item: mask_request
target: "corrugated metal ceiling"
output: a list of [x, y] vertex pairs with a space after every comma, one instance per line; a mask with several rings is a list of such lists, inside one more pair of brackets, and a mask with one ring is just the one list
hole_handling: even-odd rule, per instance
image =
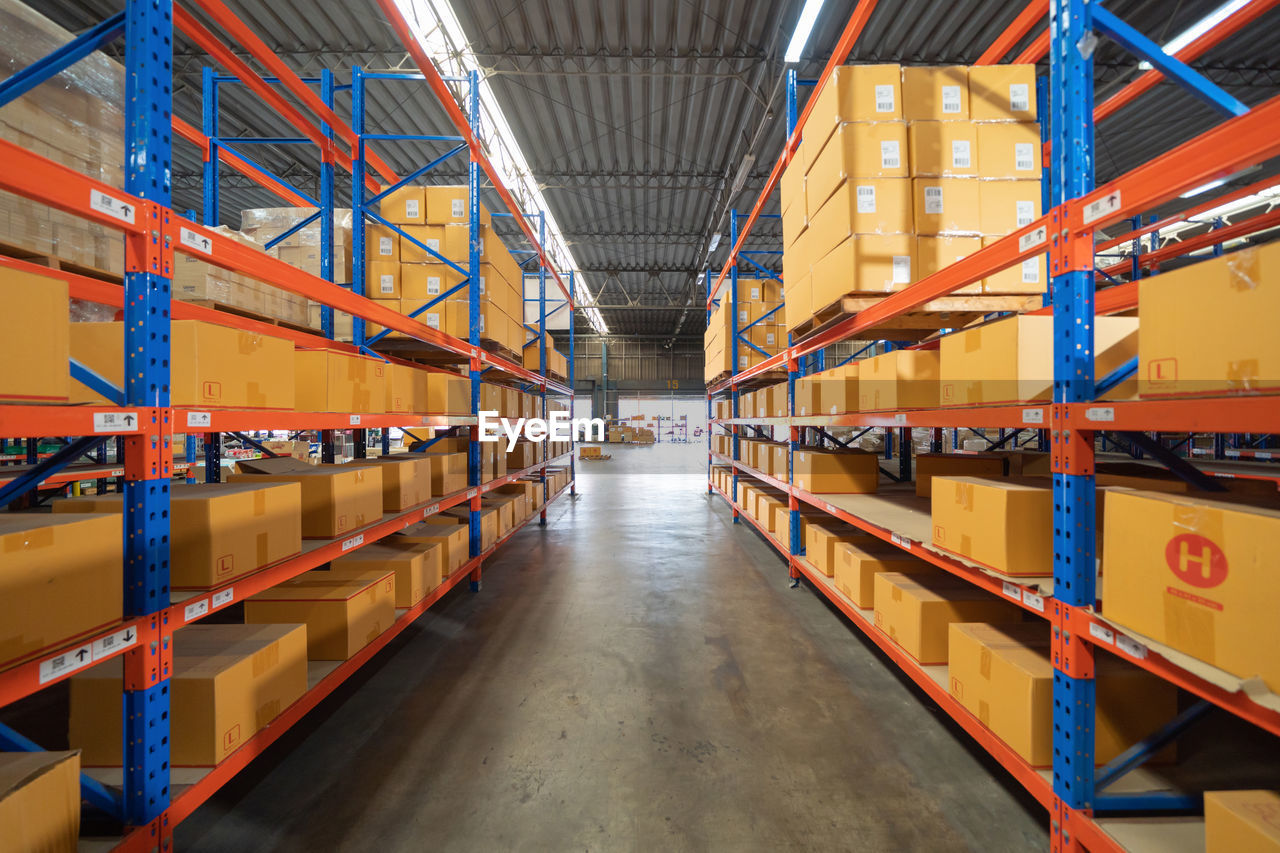
[[[604, 312], [611, 330], [620, 334], [701, 334], [701, 311], [678, 308], [703, 301], [697, 280], [711, 235], [727, 202], [748, 209], [783, 145], [782, 53], [803, 0], [617, 0], [471, 0], [453, 5], [563, 230], [603, 305], [629, 305]], [[353, 64], [385, 69], [405, 60], [372, 0], [288, 0], [274, 3], [226, 1], [299, 74], [314, 75], [327, 66], [344, 82]], [[881, 0], [854, 50], [851, 62], [972, 63], [1024, 6], [1026, 0]], [[1210, 126], [1218, 117], [1172, 84], [1163, 84], [1098, 127], [1097, 178], [1103, 181]], [[1252, 105], [1276, 93], [1280, 79], [1280, 12], [1274, 11], [1194, 63], [1239, 98]], [[392, 84], [373, 88], [369, 98], [369, 129], [387, 132], [438, 132], [448, 129], [443, 113], [423, 86]], [[1221, 0], [1112, 0], [1107, 7], [1158, 41], [1167, 40], [1221, 4]], [[223, 135], [286, 132], [283, 122], [242, 91], [228, 90], [221, 115]], [[202, 53], [180, 37], [176, 49], [175, 114], [199, 125]], [[854, 5], [851, 0], [829, 0], [798, 70], [803, 78], [818, 75]], [[120, 8], [118, 0], [39, 0], [31, 5], [69, 29], [79, 31]], [[257, 148], [265, 163], [312, 193], [316, 190], [314, 150]], [[175, 144], [175, 206], [200, 209], [200, 155], [191, 145]], [[1135, 75], [1135, 62], [1104, 38], [1095, 53], [1099, 99]], [[274, 198], [236, 176], [223, 181], [221, 219], [234, 225], [242, 208], [275, 204]], [[439, 145], [403, 144], [379, 150], [402, 173], [443, 150]], [[765, 222], [752, 245], [777, 248], [777, 222]], [[757, 155], [736, 195], [730, 199], [728, 189], [748, 153]], [[462, 180], [461, 161], [440, 173], [440, 181]], [[728, 234], [711, 262], [723, 261]], [[349, 101], [339, 98], [338, 113], [349, 114]]]

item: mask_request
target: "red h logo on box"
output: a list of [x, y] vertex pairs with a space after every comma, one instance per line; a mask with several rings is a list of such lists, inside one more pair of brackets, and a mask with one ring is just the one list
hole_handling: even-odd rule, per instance
[[1211, 588], [1224, 582], [1228, 573], [1228, 563], [1225, 554], [1217, 544], [1202, 535], [1189, 533], [1175, 536], [1166, 545], [1165, 558], [1170, 570], [1182, 581], [1197, 588]]

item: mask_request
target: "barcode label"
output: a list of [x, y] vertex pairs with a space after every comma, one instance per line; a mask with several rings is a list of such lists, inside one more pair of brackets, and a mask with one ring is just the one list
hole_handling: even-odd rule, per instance
[[466, 214], [466, 200], [456, 198], [451, 200], [451, 214], [453, 218], [463, 218]]
[[856, 187], [857, 209], [857, 213], [876, 213], [876, 199], [874, 186], [868, 186], [860, 185]]
[[961, 87], [957, 86], [941, 86], [942, 104], [942, 111], [944, 114], [961, 113]]
[[393, 254], [393, 241], [391, 237], [387, 236], [379, 237], [379, 254], [385, 256], [389, 256]]
[[419, 202], [415, 199], [406, 199], [406, 218], [418, 218], [420, 215], [420, 207]]
[[1040, 424], [1044, 422], [1044, 408], [1028, 408], [1022, 410], [1022, 422], [1025, 424]]
[[1010, 100], [1010, 112], [1024, 112], [1029, 111], [1030, 107], [1029, 102], [1029, 88], [1028, 84], [1011, 84], [1009, 88]]
[[838, 512], [835, 506], [828, 503], [824, 505], [825, 511], [830, 514], [834, 515]]
[[206, 597], [186, 606], [184, 609], [184, 621], [189, 622], [199, 618], [205, 615], [209, 612], [209, 601]]
[[898, 425], [905, 425], [907, 422], [907, 414], [899, 412], [901, 413], [895, 413], [894, 418], [894, 423]]
[[347, 539], [342, 542], [341, 550], [344, 552], [360, 546], [364, 544], [364, 537], [362, 533], [353, 537]]
[[439, 253], [440, 246], [438, 238], [430, 238], [425, 241], [427, 248], [434, 252]]
[[134, 206], [107, 195], [95, 189], [90, 189], [90, 207], [93, 209], [117, 219], [133, 224], [136, 218], [136, 214]]
[[895, 255], [892, 259], [892, 280], [894, 284], [909, 284], [911, 281], [911, 260], [910, 256], [899, 256]]
[[92, 649], [89, 644], [52, 657], [40, 663], [39, 670], [39, 682], [42, 684], [65, 675], [89, 664], [92, 660]]
[[1046, 242], [1047, 238], [1047, 232], [1045, 226], [1041, 226], [1019, 238], [1019, 251], [1023, 252]]
[[882, 140], [880, 144], [881, 160], [881, 169], [898, 169], [901, 165], [900, 147], [898, 141], [894, 140]]
[[1117, 210], [1121, 207], [1121, 196], [1119, 191], [1114, 191], [1106, 196], [1088, 204], [1085, 208], [1083, 215], [1083, 223], [1088, 224]]
[[103, 659], [135, 644], [137, 640], [137, 634], [133, 628], [127, 628], [94, 641], [91, 645], [91, 660], [96, 661]]
[[893, 112], [895, 109], [895, 94], [893, 85], [875, 85], [874, 90], [875, 108], [876, 112]]
[[1040, 283], [1040, 261], [1035, 258], [1024, 260], [1021, 265], [1021, 279], [1023, 283]]
[[439, 313], [429, 313], [425, 315], [426, 317], [426, 325], [430, 328], [438, 330], [441, 326]]
[[187, 427], [211, 427], [211, 412], [187, 412]]
[[209, 255], [213, 255], [213, 243], [210, 238], [182, 226], [179, 236], [181, 245]]
[[1016, 601], [1020, 601], [1022, 592], [1021, 588], [1017, 585], [1006, 581], [1007, 582], [1003, 582], [1002, 590], [1005, 595]]
[[386, 274], [380, 276], [380, 291], [383, 293], [393, 293], [395, 289], [394, 284], [394, 274]]
[[775, 346], [776, 334], [772, 332], [768, 332], [770, 333], [766, 333], [766, 346], [770, 347]]
[[1035, 220], [1035, 203], [1032, 201], [1016, 201], [1016, 223], [1019, 228], [1030, 225]]
[[427, 282], [427, 291], [428, 295], [438, 295], [441, 291], [441, 279], [438, 277], [428, 277]]
[[1044, 599], [1039, 595], [1034, 593], [1029, 590], [1023, 590], [1022, 595], [1022, 600], [1025, 605], [1040, 612], [1044, 612]]
[[745, 325], [749, 323], [749, 309], [744, 308], [739, 310], [739, 325]]
[[231, 603], [234, 599], [234, 591], [232, 587], [216, 593], [211, 596], [211, 603], [213, 608], [218, 608]]
[[1115, 635], [1113, 631], [1106, 627], [1097, 623], [1091, 623], [1089, 627], [1090, 634], [1095, 638], [1102, 642], [1109, 644], [1113, 643]]
[[1119, 649], [1132, 657], [1139, 659], [1145, 659], [1147, 656], [1147, 648], [1139, 642], [1122, 634], [1117, 634], [1115, 638], [1115, 646]]
[[952, 169], [971, 169], [971, 163], [970, 144], [968, 140], [952, 140]]
[[891, 533], [890, 539], [892, 543], [903, 548], [910, 549], [911, 543], [909, 539], [896, 533]]
[[118, 412], [95, 413], [93, 417], [94, 432], [115, 432], [133, 430], [138, 423], [137, 413], [130, 411], [125, 412]]
[[1030, 143], [1016, 143], [1014, 147], [1015, 149], [1015, 170], [1022, 171], [1034, 171], [1034, 146]]
[[1091, 407], [1086, 409], [1085, 416], [1087, 420], [1101, 422], [1110, 422], [1114, 421], [1114, 407]]
[[925, 187], [924, 192], [926, 214], [943, 214], [943, 196], [941, 187]]

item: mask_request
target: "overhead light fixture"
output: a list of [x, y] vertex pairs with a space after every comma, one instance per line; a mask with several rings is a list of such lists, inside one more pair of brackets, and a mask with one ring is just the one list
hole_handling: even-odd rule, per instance
[[[1162, 46], [1165, 53], [1172, 56], [1234, 13], [1247, 5], [1251, 0], [1230, 0], [1225, 3]], [[1148, 61], [1139, 62], [1139, 69], [1144, 71], [1151, 70], [1153, 66]]]
[[719, 245], [722, 237], [721, 233], [717, 232], [712, 236], [709, 248], [709, 252], [715, 252]]
[[1216, 188], [1225, 184], [1228, 179], [1224, 178], [1211, 181], [1181, 194], [1180, 198], [1190, 198]]
[[784, 61], [789, 64], [798, 62], [810, 36], [818, 16], [826, 0], [806, 0], [802, 10], [784, 56]]

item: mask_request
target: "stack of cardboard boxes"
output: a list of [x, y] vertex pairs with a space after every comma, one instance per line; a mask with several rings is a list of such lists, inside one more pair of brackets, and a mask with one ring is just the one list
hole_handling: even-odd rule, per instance
[[[782, 177], [781, 200], [784, 237], [784, 292], [789, 328], [795, 329], [848, 293], [882, 294], [899, 290], [1037, 218], [1040, 210], [1040, 149], [1033, 66], [907, 67], [892, 65], [841, 66], [816, 100], [801, 141]], [[994, 275], [960, 292], [995, 293], [1037, 293], [1045, 289], [1038, 259]]]
[[[710, 323], [704, 335], [705, 377], [708, 382], [727, 372], [736, 373], [760, 363], [768, 357], [781, 351], [787, 345], [786, 326], [786, 312], [783, 306], [781, 287], [777, 282], [759, 279], [738, 282], [736, 319], [731, 306], [731, 294], [722, 289], [719, 306], [714, 310]], [[733, 365], [733, 336], [735, 328], [750, 344], [738, 340], [738, 363]]]
[[[549, 333], [546, 337], [546, 365], [548, 374], [566, 380], [568, 376], [568, 362], [566, 356], [557, 350], [553, 337]], [[534, 372], [540, 372], [541, 351], [538, 342], [538, 336], [525, 328], [525, 340], [522, 352], [522, 364], [525, 368]]]

